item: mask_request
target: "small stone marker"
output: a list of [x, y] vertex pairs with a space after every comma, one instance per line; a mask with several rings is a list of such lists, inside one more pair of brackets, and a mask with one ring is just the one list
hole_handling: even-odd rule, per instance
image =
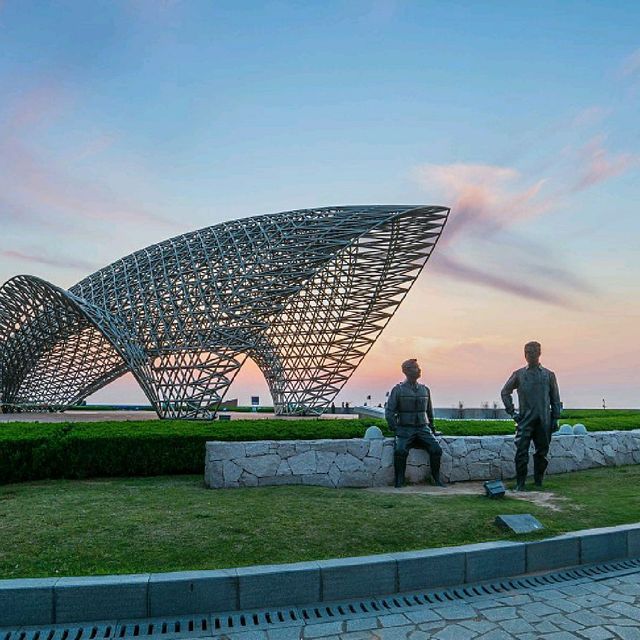
[[557, 435], [573, 435], [573, 429], [571, 425], [567, 424], [562, 424], [557, 432]]
[[494, 523], [503, 528], [508, 529], [515, 533], [520, 534], [528, 533], [544, 529], [544, 526], [533, 516], [529, 514], [518, 514], [514, 515], [497, 515]]
[[364, 439], [367, 440], [383, 439], [384, 436], [380, 428], [372, 425], [365, 430]]
[[495, 499], [504, 497], [506, 489], [502, 481], [498, 480], [492, 480], [490, 481], [486, 481], [483, 486], [485, 487], [486, 496], [492, 499]]
[[587, 434], [587, 430], [584, 424], [579, 423], [573, 426], [573, 434], [576, 435], [583, 435]]
[[219, 416], [219, 420], [222, 421], [227, 421], [231, 420], [231, 415], [220, 414]]

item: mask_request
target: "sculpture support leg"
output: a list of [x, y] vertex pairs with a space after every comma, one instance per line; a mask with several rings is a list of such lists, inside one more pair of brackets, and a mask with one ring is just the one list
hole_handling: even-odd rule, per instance
[[548, 465], [547, 455], [550, 448], [551, 428], [540, 423], [534, 431], [533, 440], [534, 440], [535, 452], [533, 457], [534, 461], [534, 482], [537, 487], [541, 487], [545, 471]]

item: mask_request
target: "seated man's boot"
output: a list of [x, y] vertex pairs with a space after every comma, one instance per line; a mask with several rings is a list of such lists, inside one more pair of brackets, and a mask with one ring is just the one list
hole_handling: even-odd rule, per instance
[[397, 489], [405, 485], [405, 476], [407, 456], [403, 454], [396, 453], [394, 456], [394, 485]]
[[440, 470], [441, 456], [430, 458], [431, 475], [433, 482], [434, 486], [445, 487], [446, 483], [441, 479]]

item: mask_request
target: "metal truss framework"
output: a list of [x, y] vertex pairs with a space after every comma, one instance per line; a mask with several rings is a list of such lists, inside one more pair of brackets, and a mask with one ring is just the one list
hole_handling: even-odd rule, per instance
[[227, 390], [248, 356], [257, 363], [267, 380], [278, 415], [321, 413], [329, 405], [363, 359], [397, 309], [427, 261], [445, 225], [449, 209], [436, 206], [347, 206], [300, 210], [236, 220], [188, 233], [135, 252], [92, 274], [67, 291], [33, 276], [16, 276], [0, 287], [0, 402], [6, 410], [63, 409], [78, 402], [130, 370], [160, 417], [212, 419]]

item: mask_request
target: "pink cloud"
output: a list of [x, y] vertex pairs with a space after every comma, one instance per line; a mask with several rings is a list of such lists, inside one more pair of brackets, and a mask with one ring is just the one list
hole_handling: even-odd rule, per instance
[[623, 173], [638, 162], [638, 157], [628, 153], [623, 153], [612, 155], [604, 146], [604, 136], [597, 136], [580, 150], [579, 155], [581, 162], [580, 174], [573, 187], [573, 191], [580, 191], [619, 175]]
[[[8, 110], [8, 115], [0, 130], [0, 190], [4, 202], [0, 208], [0, 215], [4, 220], [21, 223], [54, 218], [63, 225], [71, 218], [79, 228], [78, 221], [89, 219], [113, 223], [153, 224], [174, 227], [173, 222], [131, 201], [128, 197], [115, 193], [110, 186], [75, 175], [68, 165], [68, 161], [44, 152], [29, 140], [38, 126], [50, 126], [74, 104], [71, 94], [61, 85], [49, 83], [37, 87], [14, 99]], [[91, 155], [111, 143], [111, 137], [97, 136], [78, 150], [76, 158]]]
[[25, 262], [40, 264], [56, 267], [74, 269], [82, 269], [88, 271], [95, 271], [96, 265], [87, 261], [53, 256], [48, 256], [44, 253], [32, 254], [16, 250], [0, 250], [1, 256]]
[[541, 180], [528, 184], [523, 184], [520, 174], [515, 169], [491, 165], [469, 164], [460, 164], [438, 165], [428, 164], [416, 168], [416, 174], [419, 182], [429, 189], [435, 187], [444, 197], [453, 212], [444, 239], [446, 244], [463, 232], [480, 233], [484, 235], [492, 229], [498, 229], [512, 224], [517, 221], [539, 215], [548, 209], [549, 203], [541, 199], [539, 195], [545, 181]]

